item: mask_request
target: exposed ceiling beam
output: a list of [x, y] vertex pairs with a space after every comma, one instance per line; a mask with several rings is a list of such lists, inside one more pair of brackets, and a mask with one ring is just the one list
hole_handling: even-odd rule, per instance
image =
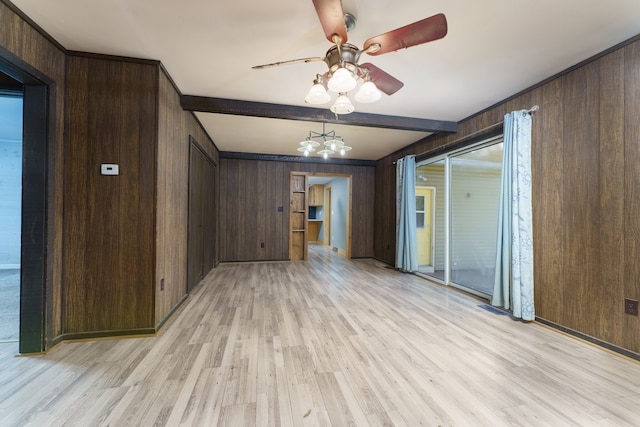
[[356, 112], [346, 115], [335, 116], [331, 111], [325, 109], [266, 103], [228, 99], [185, 95], [181, 95], [181, 107], [188, 111], [225, 114], [318, 122], [330, 122], [339, 124], [425, 132], [456, 133], [459, 125], [455, 122], [407, 117], [360, 113]]

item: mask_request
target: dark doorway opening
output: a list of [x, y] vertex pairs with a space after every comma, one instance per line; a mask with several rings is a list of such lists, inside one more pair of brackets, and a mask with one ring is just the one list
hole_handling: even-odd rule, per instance
[[20, 293], [20, 271], [22, 181], [22, 162], [23, 94], [22, 85], [5, 74], [0, 73], [0, 342], [14, 342], [19, 340]]
[[54, 118], [49, 107], [50, 94], [54, 92], [54, 82], [10, 52], [0, 46], [0, 83], [7, 88], [21, 88], [23, 96], [22, 170], [21, 248], [20, 261], [20, 308], [19, 353], [37, 353], [46, 350], [46, 293], [51, 290], [47, 283], [47, 209], [49, 202], [47, 191], [47, 184], [50, 171], [48, 167], [48, 152], [50, 143], [49, 132], [50, 124]]

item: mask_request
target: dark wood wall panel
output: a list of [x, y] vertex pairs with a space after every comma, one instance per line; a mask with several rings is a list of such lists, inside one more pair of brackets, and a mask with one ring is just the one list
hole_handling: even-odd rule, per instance
[[[396, 238], [395, 233], [396, 207], [395, 199], [393, 200], [389, 199], [389, 190], [391, 190], [391, 182], [394, 189], [395, 187], [395, 166], [393, 163], [396, 157], [389, 157], [379, 161], [376, 167], [375, 182], [375, 186], [379, 190], [375, 192], [375, 213], [374, 217], [375, 223], [374, 227], [375, 231], [374, 240], [374, 256], [387, 262], [392, 265], [395, 265]], [[393, 227], [389, 226], [393, 223]]]
[[[625, 296], [625, 260], [624, 237], [625, 197], [625, 103], [624, 48], [599, 60], [600, 70], [600, 84], [599, 151], [600, 162], [599, 169], [599, 218], [597, 242], [601, 255], [594, 265], [596, 276], [593, 288], [594, 295], [590, 300], [594, 301], [594, 310], [597, 318], [609, 318], [608, 322], [596, 322], [593, 335], [601, 337], [607, 337], [607, 341], [622, 343], [623, 339], [624, 319], [626, 315], [619, 308]], [[598, 264], [606, 265], [608, 268], [598, 268]]]
[[[288, 259], [289, 237], [289, 175], [291, 171], [352, 175], [352, 257], [373, 257], [373, 209], [375, 190], [375, 168], [368, 166], [355, 166], [258, 160], [230, 159], [222, 158], [220, 165], [220, 239], [221, 261], [278, 260]], [[281, 213], [277, 210], [280, 206], [284, 207]]]
[[[153, 286], [155, 259], [155, 198], [157, 119], [158, 66], [101, 59], [71, 56], [67, 59], [67, 119], [68, 131], [65, 176], [65, 278], [64, 333], [78, 334], [153, 328]], [[100, 173], [100, 163], [119, 163], [119, 176], [105, 176]]]
[[395, 245], [395, 212], [393, 206], [395, 195], [394, 160], [408, 154], [421, 154], [454, 147], [470, 135], [482, 134], [482, 130], [502, 121], [505, 113], [538, 104], [542, 108], [533, 114], [532, 175], [533, 182], [535, 289], [536, 315], [541, 318], [635, 352], [640, 352], [640, 319], [624, 313], [624, 298], [640, 298], [640, 265], [636, 261], [640, 256], [640, 122], [640, 42], [636, 38], [624, 46], [600, 56], [564, 74], [463, 121], [457, 134], [434, 137], [380, 160], [376, 169], [376, 214], [375, 256], [393, 265], [395, 251], [387, 249], [389, 240]]
[[200, 150], [192, 144], [190, 148], [189, 170], [188, 225], [188, 236], [187, 243], [188, 247], [187, 256], [187, 289], [182, 292], [189, 292], [202, 280], [204, 273], [203, 269], [204, 249], [204, 224], [203, 211], [204, 201], [202, 195], [202, 189], [205, 184], [206, 178], [206, 168], [205, 170], [206, 159]]
[[217, 192], [217, 166], [207, 158], [205, 165], [205, 175], [200, 195], [203, 199], [203, 210], [202, 214], [204, 230], [203, 231], [203, 277], [211, 271], [218, 263], [217, 250], [217, 237], [218, 233], [217, 224], [217, 220], [218, 216], [217, 211], [218, 207]]
[[192, 140], [190, 150], [189, 183], [188, 233], [187, 272], [187, 291], [190, 293], [204, 277], [215, 266], [216, 248], [215, 244], [217, 232], [216, 222], [217, 214], [217, 201], [215, 195], [216, 173], [214, 164], [200, 149], [196, 141]]
[[563, 121], [558, 118], [563, 116], [562, 91], [561, 79], [556, 79], [541, 88], [542, 98], [539, 111], [535, 113], [532, 124], [532, 180], [537, 184], [532, 187], [534, 240], [535, 249], [534, 254], [535, 282], [545, 283], [544, 292], [534, 292], [537, 314], [545, 318], [553, 318], [549, 310], [553, 307], [564, 305], [563, 283], [559, 278], [563, 277], [564, 231], [563, 233], [562, 208], [564, 196], [563, 178]]
[[170, 81], [164, 73], [160, 73], [158, 110], [159, 109], [157, 200], [156, 270], [155, 297], [155, 321], [156, 325], [186, 293], [186, 272], [187, 237], [187, 199], [189, 158], [188, 149], [188, 141], [184, 140], [184, 144], [180, 145], [180, 139], [187, 139], [176, 129], [183, 129], [183, 120], [180, 115], [176, 115], [175, 110], [179, 105], [179, 98], [175, 93]]
[[[625, 48], [624, 66], [625, 74], [625, 106], [624, 165], [624, 175], [625, 179], [624, 192], [624, 251], [625, 280], [623, 292], [625, 297], [640, 300], [640, 241], [640, 97], [640, 41]], [[640, 353], [640, 317], [625, 315], [624, 319], [621, 345]], [[620, 312], [622, 303], [618, 301], [616, 307], [616, 312]]]
[[[563, 178], [564, 194], [562, 210], [563, 214], [563, 231], [564, 243], [563, 262], [564, 268], [562, 281], [573, 285], [564, 288], [564, 302], [562, 311], [562, 324], [574, 324], [588, 313], [593, 313], [592, 296], [596, 279], [594, 266], [599, 263], [599, 249], [596, 238], [599, 222], [599, 150], [598, 137], [599, 87], [598, 68], [596, 63], [591, 63], [562, 77], [563, 103], [573, 106], [564, 110], [563, 120], [565, 124], [563, 137], [565, 153], [572, 153], [563, 157]], [[585, 331], [591, 335], [593, 325], [588, 324]]]
[[50, 94], [51, 100], [52, 126], [49, 137], [48, 157], [47, 220], [48, 233], [47, 240], [47, 253], [46, 266], [47, 270], [46, 287], [46, 340], [48, 346], [62, 334], [62, 292], [63, 287], [62, 274], [62, 248], [63, 224], [62, 220], [63, 198], [63, 175], [64, 149], [65, 71], [66, 56], [64, 51], [40, 34], [0, 0], [0, 46], [49, 78], [53, 83]]
[[[273, 173], [267, 175], [267, 181], [265, 192], [265, 204], [272, 200], [281, 200], [281, 189], [289, 187], [289, 175], [284, 162], [277, 162], [273, 165], [268, 165], [272, 168]], [[273, 237], [272, 244], [265, 248], [265, 258], [270, 259], [276, 259], [284, 253], [288, 253], [289, 247], [288, 232]], [[278, 215], [279, 213], [275, 215], [269, 215], [265, 221], [266, 227], [265, 231], [272, 230], [288, 230], [288, 215]], [[265, 169], [267, 163], [263, 161]], [[283, 205], [284, 210], [287, 205]]]
[[[161, 67], [159, 87], [159, 97], [157, 203], [156, 267], [155, 296], [155, 325], [162, 323], [187, 293], [188, 198], [189, 184], [189, 156], [190, 136], [197, 142], [198, 146], [216, 163], [218, 159], [218, 150], [192, 113], [183, 111], [180, 105], [180, 95], [165, 72]], [[217, 198], [217, 175], [209, 184], [213, 198]], [[210, 218], [215, 223], [213, 234], [217, 228], [217, 218]], [[214, 248], [218, 243], [214, 236], [213, 242]], [[161, 287], [164, 279], [164, 289]]]

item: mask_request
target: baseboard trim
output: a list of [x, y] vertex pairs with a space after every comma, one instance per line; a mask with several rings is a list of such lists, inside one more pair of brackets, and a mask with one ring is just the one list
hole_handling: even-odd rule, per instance
[[64, 342], [74, 341], [94, 340], [103, 339], [131, 338], [140, 337], [156, 336], [156, 328], [138, 328], [136, 329], [114, 330], [97, 331], [76, 333], [67, 333], [62, 335]]
[[373, 259], [385, 264], [390, 265], [388, 266], [393, 266], [393, 263], [392, 263], [387, 260], [374, 256], [373, 255]]
[[46, 350], [44, 351], [47, 351], [52, 348], [64, 341], [64, 336], [62, 335], [58, 335], [49, 342]]
[[336, 248], [336, 252], [346, 258], [347, 258], [347, 254], [345, 249], [334, 247], [335, 250]]
[[185, 301], [189, 298], [189, 294], [185, 294], [178, 302], [169, 312], [156, 326], [156, 331], [158, 331], [172, 318], [175, 313], [181, 309]]
[[640, 354], [619, 346], [610, 343], [583, 333], [536, 316], [535, 320], [539, 323], [562, 332], [610, 351], [640, 362]]

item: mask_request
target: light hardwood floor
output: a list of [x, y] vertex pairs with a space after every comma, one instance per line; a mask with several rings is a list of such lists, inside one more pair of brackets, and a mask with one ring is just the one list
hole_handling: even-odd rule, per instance
[[545, 426], [640, 425], [640, 364], [534, 323], [525, 324], [480, 308], [482, 301], [407, 274], [398, 273], [373, 260], [348, 261], [323, 247], [311, 246], [309, 262], [222, 264], [209, 275], [158, 337], [66, 343], [44, 356], [14, 358], [15, 344], [0, 344], [0, 426], [110, 425], [261, 426], [395, 425], [402, 426], [497, 426], [506, 425]]

